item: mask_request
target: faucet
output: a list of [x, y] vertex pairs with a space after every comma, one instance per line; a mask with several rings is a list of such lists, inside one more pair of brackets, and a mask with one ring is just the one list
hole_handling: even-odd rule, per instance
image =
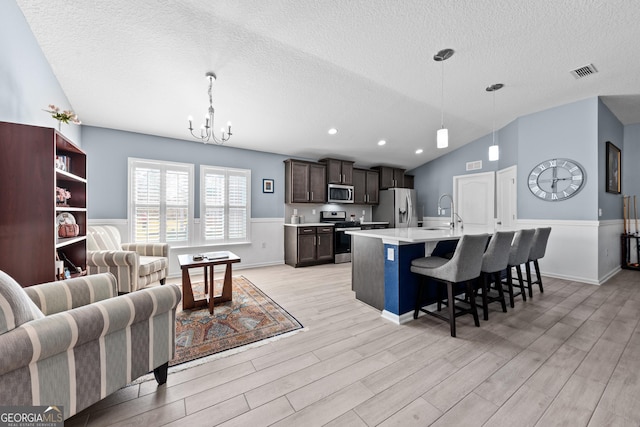
[[446, 197], [450, 199], [450, 207], [447, 209], [450, 209], [451, 219], [449, 225], [451, 229], [456, 229], [456, 217], [458, 218], [461, 224], [460, 228], [463, 229], [462, 220], [459, 215], [455, 213], [454, 206], [454, 202], [452, 196], [448, 194], [442, 194], [439, 199], [437, 209], [438, 207], [438, 215], [441, 215], [443, 211], [448, 208], [442, 208], [441, 203], [442, 199]]

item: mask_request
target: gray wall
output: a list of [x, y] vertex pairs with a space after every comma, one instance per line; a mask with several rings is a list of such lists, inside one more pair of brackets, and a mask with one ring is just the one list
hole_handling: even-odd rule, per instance
[[[90, 219], [127, 219], [128, 157], [178, 162], [194, 164], [195, 200], [195, 217], [199, 218], [199, 183], [200, 165], [205, 165], [251, 169], [252, 176], [251, 195], [251, 204], [252, 218], [284, 218], [284, 161], [287, 157], [279, 155], [235, 148], [167, 138], [102, 128], [82, 126], [83, 149], [87, 152], [88, 166], [88, 213]], [[274, 179], [274, 193], [262, 193], [262, 179]]]
[[[487, 158], [488, 147], [491, 143], [491, 133], [463, 147], [408, 172], [414, 175], [419, 206], [425, 206], [425, 216], [437, 216], [437, 200], [440, 194], [453, 192], [453, 176], [479, 172], [495, 171], [514, 165], [518, 166], [518, 217], [522, 219], [595, 220], [620, 219], [622, 215], [620, 196], [604, 192], [605, 158], [605, 142], [610, 141], [623, 149], [623, 193], [628, 194], [640, 193], [640, 172], [634, 167], [636, 159], [640, 159], [640, 125], [624, 127], [603, 103], [598, 98], [594, 97], [520, 117], [497, 132], [496, 140], [500, 146], [500, 161], [490, 163]], [[539, 163], [550, 158], [567, 158], [577, 161], [585, 168], [587, 177], [585, 187], [576, 196], [561, 202], [549, 202], [538, 199], [528, 190], [527, 179], [530, 172]], [[483, 159], [483, 170], [465, 172], [465, 162]], [[603, 216], [598, 218], [598, 207], [603, 209]]]
[[[616, 144], [622, 151], [622, 190], [623, 194], [640, 196], [640, 167], [638, 167], [638, 162], [640, 158], [640, 124], [628, 125], [624, 127], [624, 141], [623, 146]], [[620, 206], [620, 213], [618, 218], [622, 218], [622, 202], [618, 200], [618, 206]]]
[[[64, 93], [24, 17], [14, 0], [2, 0], [0, 6], [0, 121], [13, 122], [46, 127], [57, 127], [57, 121], [51, 118], [49, 114], [43, 111], [50, 104], [56, 105], [63, 109], [73, 109]], [[80, 133], [80, 126], [62, 124], [62, 133], [76, 144], [81, 146]]]
[[[453, 176], [483, 172], [497, 171], [516, 164], [518, 151], [517, 142], [517, 127], [512, 123], [496, 131], [496, 141], [500, 148], [500, 160], [491, 162], [488, 159], [488, 149], [493, 140], [491, 133], [447, 154], [407, 172], [415, 177], [416, 196], [418, 201], [419, 213], [423, 211], [423, 216], [432, 217], [437, 216], [437, 202], [440, 195], [446, 193], [453, 195]], [[482, 169], [466, 172], [466, 162], [482, 160]]]
[[[624, 127], [621, 123], [602, 101], [598, 99], [598, 167], [599, 173], [598, 180], [599, 208], [602, 209], [602, 216], [599, 217], [600, 220], [617, 219], [622, 218], [622, 195], [606, 193], [606, 142], [609, 141], [622, 150], [624, 143]], [[622, 193], [625, 194], [627, 190], [623, 179], [622, 186]], [[625, 174], [625, 165], [623, 164], [622, 174]], [[632, 158], [638, 159], [637, 153]], [[624, 152], [623, 163], [627, 153]], [[635, 164], [631, 163], [632, 169]]]
[[[523, 219], [590, 220], [598, 220], [598, 152], [597, 148], [598, 98], [590, 98], [535, 113], [519, 118], [518, 163], [518, 217]], [[534, 196], [528, 189], [527, 178], [532, 169], [542, 161], [555, 158], [567, 158], [579, 162], [587, 172], [585, 186], [578, 194], [567, 200], [557, 202], [543, 201]]]

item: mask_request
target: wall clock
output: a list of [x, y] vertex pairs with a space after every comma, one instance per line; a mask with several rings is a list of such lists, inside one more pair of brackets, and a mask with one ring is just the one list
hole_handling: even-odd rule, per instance
[[550, 201], [559, 201], [567, 199], [578, 193], [584, 186], [586, 179], [586, 175], [584, 169], [578, 162], [568, 159], [558, 158], [544, 161], [533, 168], [528, 177], [528, 186], [531, 192], [537, 197], [543, 200]]

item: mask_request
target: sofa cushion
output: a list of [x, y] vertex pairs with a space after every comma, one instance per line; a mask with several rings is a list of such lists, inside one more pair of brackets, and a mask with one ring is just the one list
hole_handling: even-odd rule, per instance
[[0, 334], [10, 331], [23, 324], [32, 320], [45, 317], [44, 315], [14, 279], [2, 271], [0, 271]]
[[168, 259], [164, 257], [144, 256], [140, 256], [139, 261], [140, 261], [139, 274], [140, 277], [146, 276], [151, 274], [162, 270], [168, 267]]

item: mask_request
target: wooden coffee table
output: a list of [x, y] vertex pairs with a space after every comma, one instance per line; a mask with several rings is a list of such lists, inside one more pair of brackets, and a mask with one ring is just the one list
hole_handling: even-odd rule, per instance
[[[208, 307], [211, 314], [213, 313], [215, 303], [228, 301], [232, 301], [232, 264], [242, 261], [239, 257], [231, 252], [227, 251], [203, 253], [204, 257], [202, 260], [194, 260], [194, 254], [189, 254], [179, 255], [178, 258], [182, 272], [182, 289], [183, 293], [182, 306], [183, 310], [202, 307]], [[203, 267], [204, 269], [205, 293], [205, 299], [194, 300], [192, 285], [189, 272], [189, 269]], [[214, 297], [214, 266], [224, 264], [226, 265], [222, 294]]]

